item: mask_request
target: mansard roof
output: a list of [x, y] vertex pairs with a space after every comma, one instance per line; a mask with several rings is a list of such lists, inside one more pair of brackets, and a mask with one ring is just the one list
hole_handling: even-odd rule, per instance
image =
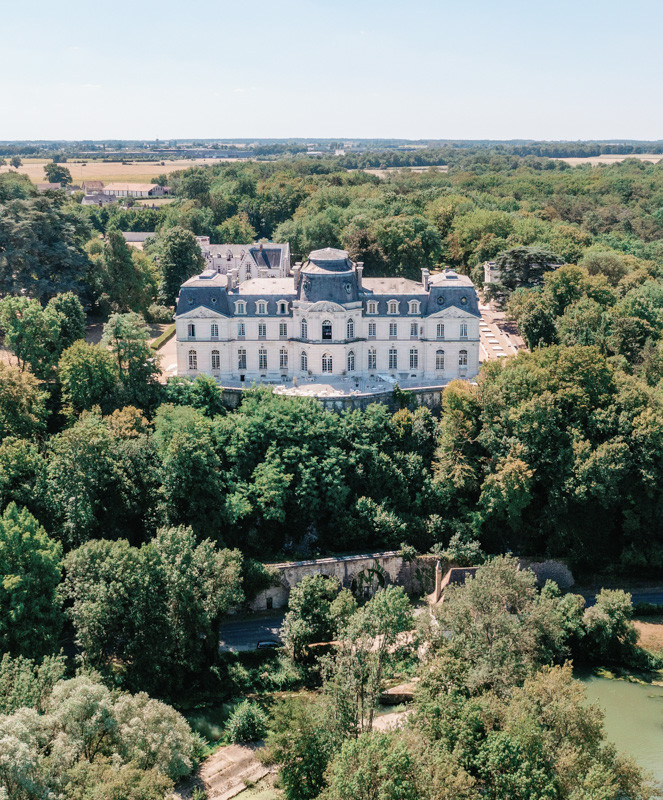
[[347, 251], [334, 248], [325, 248], [310, 252], [308, 259], [302, 264], [302, 272], [315, 273], [329, 273], [348, 272], [352, 270], [353, 264], [348, 255]]

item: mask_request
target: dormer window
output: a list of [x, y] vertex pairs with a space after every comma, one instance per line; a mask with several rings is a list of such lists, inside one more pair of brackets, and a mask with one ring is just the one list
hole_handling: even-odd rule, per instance
[[367, 305], [367, 313], [370, 314], [377, 314], [377, 302], [373, 301], [369, 301]]
[[235, 310], [236, 314], [241, 315], [242, 315], [246, 314], [246, 303], [243, 301], [237, 301], [235, 305]]
[[258, 301], [257, 306], [257, 314], [261, 315], [265, 315], [267, 312], [267, 305], [265, 301]]
[[388, 314], [397, 314], [398, 312], [398, 302], [395, 300], [390, 300], [388, 303]]
[[280, 301], [278, 305], [278, 313], [284, 315], [288, 313], [288, 305], [286, 301]]
[[420, 312], [420, 305], [419, 301], [415, 300], [411, 300], [409, 303], [409, 313], [412, 314], [419, 314]]

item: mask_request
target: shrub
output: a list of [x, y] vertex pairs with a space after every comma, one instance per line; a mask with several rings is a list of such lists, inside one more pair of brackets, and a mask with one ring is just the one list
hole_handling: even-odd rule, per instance
[[241, 743], [257, 741], [265, 736], [267, 728], [267, 715], [258, 705], [247, 700], [242, 701], [233, 712], [228, 723], [228, 733], [230, 740], [234, 743]]

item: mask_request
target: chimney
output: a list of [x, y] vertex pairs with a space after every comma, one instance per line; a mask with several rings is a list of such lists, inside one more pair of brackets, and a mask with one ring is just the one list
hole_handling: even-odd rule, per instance
[[231, 270], [226, 273], [226, 278], [227, 284], [226, 286], [228, 292], [232, 289], [233, 279], [232, 270]]
[[298, 262], [294, 265], [293, 270], [294, 286], [297, 290], [299, 284], [302, 264]]
[[421, 272], [422, 274], [422, 282], [424, 290], [427, 291], [429, 290], [430, 280], [430, 273], [428, 268], [422, 268]]
[[357, 262], [356, 266], [357, 284], [359, 290], [363, 289], [362, 288], [362, 282], [363, 274], [364, 262]]

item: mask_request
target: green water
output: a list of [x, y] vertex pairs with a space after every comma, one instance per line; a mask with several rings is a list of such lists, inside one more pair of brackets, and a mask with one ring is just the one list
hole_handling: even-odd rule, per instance
[[589, 700], [599, 705], [605, 711], [605, 726], [607, 738], [623, 752], [632, 755], [641, 767], [653, 773], [658, 780], [663, 781], [663, 687], [635, 684], [624, 681], [591, 676], [582, 679]]

